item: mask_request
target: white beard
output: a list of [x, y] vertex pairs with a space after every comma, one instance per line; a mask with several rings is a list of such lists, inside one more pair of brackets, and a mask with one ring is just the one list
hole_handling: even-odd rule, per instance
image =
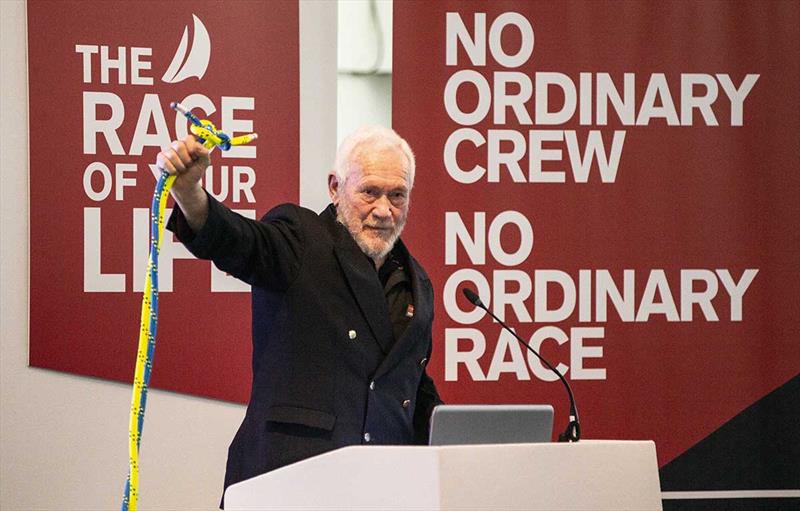
[[346, 200], [340, 200], [337, 209], [337, 221], [346, 227], [359, 247], [366, 255], [372, 259], [382, 259], [391, 251], [401, 234], [406, 222], [405, 216], [396, 224], [391, 232], [388, 236], [376, 236], [377, 231], [372, 231], [372, 234], [367, 234], [371, 231], [366, 231], [356, 212]]

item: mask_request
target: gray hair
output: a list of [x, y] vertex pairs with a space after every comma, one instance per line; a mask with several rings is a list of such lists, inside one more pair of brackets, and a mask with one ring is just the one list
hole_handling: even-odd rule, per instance
[[413, 187], [415, 168], [415, 157], [408, 143], [392, 129], [376, 125], [361, 127], [346, 137], [339, 146], [336, 156], [334, 170], [340, 182], [344, 183], [351, 169], [351, 164], [358, 153], [359, 148], [365, 144], [373, 144], [383, 146], [395, 147], [403, 153], [407, 161], [406, 167], [409, 189]]

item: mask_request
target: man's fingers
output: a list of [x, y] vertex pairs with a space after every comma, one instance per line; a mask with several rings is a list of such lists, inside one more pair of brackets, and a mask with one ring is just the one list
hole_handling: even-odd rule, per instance
[[183, 162], [181, 158], [175, 149], [170, 149], [163, 152], [165, 158], [165, 162], [171, 163], [177, 174], [181, 174], [187, 170], [187, 165]]
[[156, 160], [156, 167], [161, 170], [165, 170], [174, 175], [174, 168], [173, 166], [171, 173], [169, 167], [168, 169], [166, 164], [167, 160], [165, 156], [164, 151], [158, 153]]
[[194, 160], [190, 155], [186, 143], [182, 140], [177, 140], [172, 142], [171, 146], [173, 150], [183, 164], [185, 166], [189, 166]]
[[194, 173], [193, 169], [198, 166], [202, 172], [210, 163], [209, 155], [210, 151], [197, 141], [193, 135], [188, 135], [185, 139], [173, 141], [169, 147], [158, 153], [156, 161], [157, 168], [162, 169], [173, 175], [181, 175], [190, 171]]
[[193, 161], [209, 158], [210, 151], [199, 142], [194, 135], [190, 134], [180, 141], [186, 148], [188, 154]]
[[178, 174], [177, 170], [171, 161], [165, 157], [164, 152], [158, 154], [156, 165], [159, 169], [167, 171], [170, 175], [176, 175]]

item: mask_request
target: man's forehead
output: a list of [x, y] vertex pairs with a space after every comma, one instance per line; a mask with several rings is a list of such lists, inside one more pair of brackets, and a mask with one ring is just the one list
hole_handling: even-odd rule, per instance
[[360, 172], [356, 175], [357, 179], [353, 181], [360, 186], [378, 186], [384, 188], [401, 188], [408, 191], [408, 177], [406, 171], [396, 173], [376, 172], [370, 172], [366, 173]]
[[370, 177], [388, 179], [396, 178], [407, 182], [409, 175], [408, 162], [406, 156], [399, 148], [387, 146], [383, 147], [364, 148], [366, 149], [354, 153], [351, 163], [351, 171], [360, 175], [360, 177], [365, 179]]

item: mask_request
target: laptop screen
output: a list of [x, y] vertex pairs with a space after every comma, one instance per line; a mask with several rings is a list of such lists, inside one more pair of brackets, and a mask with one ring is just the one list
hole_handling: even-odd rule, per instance
[[552, 436], [553, 408], [549, 405], [439, 405], [434, 409], [431, 420], [429, 445], [461, 445], [484, 444], [521, 443], [550, 442]]

